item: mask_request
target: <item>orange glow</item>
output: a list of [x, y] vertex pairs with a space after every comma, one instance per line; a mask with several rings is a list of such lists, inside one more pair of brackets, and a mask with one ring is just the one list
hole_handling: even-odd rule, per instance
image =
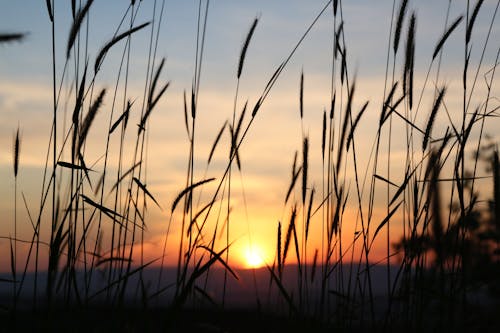
[[248, 268], [259, 268], [265, 265], [265, 261], [263, 257], [263, 252], [261, 248], [257, 245], [254, 244], [253, 246], [247, 248], [244, 254], [244, 258], [245, 266]]

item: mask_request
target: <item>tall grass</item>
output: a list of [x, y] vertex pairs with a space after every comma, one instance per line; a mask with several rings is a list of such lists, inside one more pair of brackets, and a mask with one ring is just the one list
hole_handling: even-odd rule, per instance
[[[331, 80], [329, 107], [321, 112], [321, 133], [306, 132], [308, 86], [307, 71], [300, 71], [298, 99], [301, 146], [295, 151], [289, 185], [282, 191], [287, 220], [281, 218], [276, 227], [275, 259], [267, 263], [269, 303], [272, 309], [296, 320], [315, 320], [326, 328], [353, 329], [407, 329], [413, 331], [465, 327], [473, 298], [484, 288], [499, 288], [493, 274], [499, 270], [500, 200], [499, 160], [496, 142], [486, 146], [485, 122], [497, 118], [495, 75], [499, 52], [485, 75], [485, 88], [478, 89], [478, 76], [484, 74], [484, 55], [489, 47], [500, 47], [489, 37], [497, 19], [498, 2], [491, 16], [485, 41], [474, 39], [473, 29], [484, 1], [460, 5], [464, 12], [448, 23], [449, 6], [442, 33], [434, 33], [435, 47], [425, 59], [418, 58], [420, 20], [410, 1], [392, 2], [381, 105], [358, 99], [360, 74], [354, 75], [348, 37], [349, 21], [342, 1], [327, 1], [277, 67], [254, 102], [241, 102], [240, 84], [245, 78], [245, 64], [260, 18], [254, 18], [240, 48], [231, 116], [220, 126], [209, 153], [204, 175], [197, 174], [201, 144], [199, 137], [199, 97], [203, 94], [202, 75], [210, 1], [198, 1], [195, 64], [190, 94], [184, 93], [184, 122], [188, 143], [185, 181], [174, 192], [164, 236], [163, 251], [155, 260], [145, 261], [145, 243], [148, 236], [148, 208], [154, 205], [163, 211], [165, 203], [148, 187], [147, 166], [149, 157], [160, 158], [148, 149], [150, 124], [161, 101], [168, 97], [170, 82], [164, 78], [168, 63], [157, 54], [165, 3], [155, 1], [149, 22], [135, 22], [142, 4], [131, 0], [111, 38], [94, 55], [86, 48], [92, 37], [88, 32], [92, 24], [93, 1], [73, 2], [73, 16], [63, 57], [57, 56], [55, 25], [61, 19], [51, 0], [46, 3], [52, 38], [52, 82], [53, 112], [38, 212], [33, 220], [26, 205], [33, 231], [26, 258], [18, 256], [18, 170], [22, 167], [19, 128], [14, 139], [14, 236], [4, 237], [10, 241], [11, 277], [0, 282], [13, 284], [11, 312], [17, 312], [29, 266], [34, 265], [33, 307], [50, 309], [61, 304], [83, 308], [103, 304], [117, 310], [127, 306], [129, 289], [145, 310], [152, 304], [167, 305], [171, 319], [185, 307], [220, 303], [224, 309], [231, 279], [239, 280], [229, 255], [235, 242], [233, 206], [235, 174], [243, 171], [242, 149], [260, 116], [259, 112], [298, 50], [324, 15], [331, 19], [331, 68], [325, 69]], [[464, 60], [456, 79], [461, 81], [461, 110], [450, 110], [449, 88], [439, 73], [448, 41], [463, 32]], [[150, 38], [142, 96], [132, 96], [129, 85], [134, 42], [137, 35]], [[88, 139], [94, 130], [97, 113], [109, 116], [100, 155], [96, 160]], [[360, 129], [367, 115], [380, 108], [372, 142], [361, 141]], [[110, 52], [121, 52], [120, 62], [112, 83], [100, 76]], [[209, 293], [208, 283], [216, 266], [224, 270], [220, 296]], [[207, 174], [217, 149], [226, 149], [224, 166], [216, 177]], [[165, 257], [177, 256], [175, 281], [165, 281]], [[491, 197], [481, 198], [477, 191], [485, 179], [491, 184]], [[149, 268], [159, 265], [157, 285], [153, 286], [146, 276]], [[23, 39], [23, 34], [1, 34], [0, 43]], [[384, 269], [382, 294], [376, 276], [381, 265]], [[38, 292], [42, 274], [46, 274], [45, 296]], [[427, 75], [421, 80], [417, 67], [427, 62]], [[129, 117], [138, 118], [137, 131], [131, 131]], [[471, 51], [481, 53], [477, 64], [471, 62]], [[361, 147], [370, 147], [368, 157], [360, 156]], [[172, 225], [179, 229], [177, 240], [172, 240]], [[482, 176], [478, 169], [488, 164], [488, 174]], [[321, 165], [321, 175], [314, 174], [314, 164]], [[405, 158], [394, 166], [396, 153]], [[395, 128], [403, 128], [401, 137], [396, 137]], [[479, 106], [472, 106], [473, 97], [480, 100]], [[42, 230], [48, 230], [48, 240], [41, 236]], [[169, 304], [159, 303], [165, 294]], [[48, 262], [39, 262], [44, 252]], [[21, 275], [18, 263], [25, 262]], [[322, 147], [312, 146], [318, 138]], [[93, 58], [93, 72], [87, 67]], [[72, 109], [71, 117], [61, 117]], [[313, 182], [321, 179], [320, 187]]]

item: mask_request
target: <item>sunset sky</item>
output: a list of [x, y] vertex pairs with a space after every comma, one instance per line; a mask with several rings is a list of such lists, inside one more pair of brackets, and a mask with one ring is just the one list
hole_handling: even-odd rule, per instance
[[[334, 31], [333, 13], [330, 7], [319, 19], [290, 61], [260, 110], [240, 150], [242, 172], [233, 171], [231, 228], [232, 260], [236, 266], [261, 265], [260, 259], [272, 264], [276, 244], [277, 221], [288, 224], [291, 204], [284, 205], [294, 153], [302, 150], [302, 129], [310, 138], [310, 184], [315, 186], [318, 194], [314, 207], [319, 206], [322, 184], [321, 140], [323, 109], [329, 111], [331, 95], [332, 38]], [[227, 163], [229, 135], [224, 136], [207, 170], [207, 159], [211, 146], [222, 124], [232, 117], [238, 62], [241, 48], [254, 17], [259, 17], [259, 21], [248, 49], [240, 84], [237, 113], [246, 102], [252, 109], [274, 71], [287, 56], [327, 1], [268, 0], [246, 1], [212, 0], [209, 7], [198, 103], [194, 181], [210, 177], [220, 178]], [[0, 236], [13, 236], [14, 178], [12, 167], [12, 137], [18, 125], [22, 134], [20, 169], [18, 179], [18, 239], [31, 240], [32, 230], [21, 195], [25, 195], [31, 214], [37, 216], [46, 154], [48, 148], [52, 118], [52, 56], [51, 27], [44, 0], [3, 1], [0, 7], [0, 32], [27, 32], [26, 40], [0, 45], [0, 215]], [[144, 250], [149, 258], [160, 256], [169, 220], [171, 224], [167, 264], [176, 263], [180, 223], [170, 212], [172, 202], [185, 185], [189, 154], [189, 143], [184, 126], [183, 91], [190, 93], [194, 74], [198, 1], [165, 1], [155, 63], [165, 56], [166, 62], [160, 81], [172, 83], [152, 115], [148, 129], [147, 188], [160, 202], [162, 210], [149, 203], [147, 216], [148, 226]], [[384, 91], [384, 80], [393, 1], [389, 0], [342, 1], [344, 27], [348, 56], [349, 80], [357, 79], [353, 110], [356, 114], [367, 100], [370, 104], [356, 131], [356, 146], [361, 175], [372, 170], [370, 153], [374, 142]], [[436, 43], [443, 32], [448, 1], [410, 1], [408, 14], [414, 10], [417, 16], [417, 32], [415, 71], [416, 93], [420, 94]], [[125, 43], [121, 41], [108, 53], [96, 80], [96, 90], [108, 87], [108, 95], [91, 131], [86, 154], [87, 163], [100, 171], [118, 67]], [[453, 109], [461, 110], [460, 89], [463, 69], [465, 25], [463, 21], [445, 45], [438, 86], [447, 85], [446, 105], [453, 117]], [[91, 73], [97, 51], [114, 35], [129, 2], [95, 0], [89, 12], [89, 38], [88, 51]], [[150, 27], [133, 35], [127, 96], [141, 105], [146, 73]], [[71, 17], [70, 1], [56, 1], [56, 73], [59, 86], [61, 81]], [[485, 1], [473, 31], [473, 51], [471, 55], [471, 77], [475, 74], [489, 27], [498, 1]], [[493, 67], [499, 47], [500, 25], [497, 17], [480, 68], [477, 83], [478, 98], [472, 97], [471, 106], [478, 100], [484, 100], [485, 74]], [[391, 151], [392, 182], [401, 183], [405, 148], [398, 137], [404, 134], [404, 123], [395, 121]], [[73, 58], [69, 58], [70, 73], [63, 84], [59, 120], [69, 126], [75, 97], [70, 88], [74, 78]], [[135, 25], [151, 20], [155, 2], [157, 7], [156, 25], [163, 1], [142, 0]], [[124, 163], [130, 167], [139, 114], [138, 107], [131, 117]], [[424, 124], [432, 104], [434, 81], [430, 82], [421, 102], [419, 124]], [[345, 227], [346, 239], [351, 239], [355, 230], [356, 209], [347, 209], [344, 218], [353, 222]], [[0, 271], [8, 270], [8, 240], [0, 239]], [[302, 70], [304, 74], [304, 113], [303, 130], [299, 114], [299, 84]], [[467, 1], [452, 1], [449, 22], [465, 11]], [[321, 226], [312, 225], [312, 241], [317, 249], [321, 245]], [[118, 143], [114, 140], [110, 162], [111, 174], [115, 175]], [[485, 131], [498, 140], [498, 120], [488, 122]], [[210, 186], [203, 189], [198, 208], [206, 203], [215, 188]], [[403, 57], [399, 55], [395, 67], [395, 79], [400, 80]], [[354, 199], [353, 171], [348, 167], [346, 173]], [[114, 119], [121, 113], [123, 95], [118, 96]], [[374, 249], [375, 259], [384, 257], [386, 248]], [[500, 97], [497, 78], [492, 89], [493, 98]], [[446, 127], [447, 118], [439, 118], [435, 130]], [[385, 211], [376, 209], [374, 221], [383, 219]], [[49, 226], [47, 221], [41, 236], [48, 240]], [[300, 185], [292, 201], [301, 202]], [[404, 46], [407, 23], [402, 33], [400, 53]], [[400, 232], [395, 226], [393, 241], [398, 240]], [[381, 152], [382, 159], [387, 160], [385, 147]], [[492, 104], [498, 106], [498, 99], [492, 99]], [[127, 15], [124, 31], [131, 17]], [[95, 182], [100, 178], [97, 174], [92, 176]]]

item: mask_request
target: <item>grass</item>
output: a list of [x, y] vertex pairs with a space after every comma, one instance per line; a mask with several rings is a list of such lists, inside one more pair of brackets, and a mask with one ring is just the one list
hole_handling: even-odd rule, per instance
[[[393, 1], [388, 40], [383, 97], [373, 142], [360, 142], [359, 128], [368, 113], [377, 111], [373, 101], [358, 102], [357, 78], [353, 73], [346, 33], [350, 17], [344, 17], [343, 1], [327, 1], [276, 69], [253, 104], [247, 100], [241, 109], [240, 83], [245, 77], [245, 61], [261, 18], [254, 17], [240, 50], [231, 118], [222, 124], [211, 146], [203, 177], [196, 173], [200, 147], [198, 109], [210, 0], [198, 2], [195, 67], [191, 93], [184, 92], [184, 122], [188, 143], [186, 177], [170, 206], [162, 253], [152, 261], [145, 260], [144, 247], [148, 232], [148, 207], [153, 204], [162, 209], [162, 201], [148, 187], [147, 158], [159, 158], [156, 152], [148, 152], [149, 128], [159, 102], [167, 96], [170, 83], [164, 79], [165, 60], [156, 55], [164, 9], [155, 3], [150, 21], [137, 24], [136, 19], [142, 4], [132, 1], [124, 12], [120, 25], [95, 56], [93, 71], [89, 71], [88, 30], [93, 1], [72, 2], [73, 16], [63, 58], [56, 54], [55, 24], [60, 19], [50, 0], [45, 1], [52, 31], [53, 118], [48, 144], [38, 213], [33, 215], [24, 201], [32, 229], [32, 239], [18, 239], [18, 207], [18, 171], [22, 166], [21, 135], [18, 127], [14, 141], [14, 214], [13, 235], [1, 237], [10, 244], [10, 276], [1, 278], [0, 283], [12, 286], [12, 294], [4, 305], [10, 328], [28, 330], [35, 327], [18, 319], [28, 313], [45, 328], [68, 329], [69, 317], [82, 324], [82, 330], [126, 329], [169, 330], [174, 321], [185, 330], [224, 329], [231, 331], [277, 330], [352, 331], [495, 329], [488, 322], [498, 323], [490, 309], [499, 309], [500, 286], [496, 278], [500, 270], [500, 170], [496, 137], [488, 139], [484, 126], [498, 117], [494, 82], [500, 48], [489, 35], [497, 23], [498, 2], [492, 14], [484, 44], [472, 34], [484, 1], [462, 4], [465, 12], [448, 23], [450, 8], [432, 53], [425, 59], [417, 58], [419, 23], [417, 10], [408, 15], [411, 1]], [[285, 216], [276, 224], [276, 253], [263, 272], [253, 272], [257, 307], [240, 312], [226, 304], [230, 283], [241, 279], [231, 260], [230, 251], [237, 240], [232, 225], [235, 174], [242, 174], [242, 147], [248, 140], [267, 98], [322, 16], [332, 12], [331, 67], [324, 70], [331, 74], [330, 109], [321, 112], [321, 147], [313, 147], [316, 138], [305, 130], [308, 73], [301, 70], [297, 103], [300, 118], [302, 146], [294, 154], [289, 186], [283, 190]], [[463, 30], [464, 57], [456, 79], [462, 82], [460, 110], [451, 110], [448, 83], [439, 77], [447, 42]], [[136, 34], [149, 35], [149, 49], [142, 97], [129, 95], [130, 56]], [[96, 161], [87, 140], [99, 112], [109, 117], [100, 159]], [[102, 83], [99, 75], [111, 50], [122, 50], [115, 81]], [[207, 175], [216, 150], [226, 149], [225, 165], [215, 178]], [[176, 248], [177, 263], [173, 280], [164, 262], [173, 241]], [[497, 50], [492, 67], [484, 74], [484, 56], [490, 46]], [[86, 317], [111, 318], [109, 325], [86, 327]], [[416, 63], [429, 62], [424, 82], [416, 79]], [[24, 33], [0, 34], [1, 44], [24, 39]], [[393, 165], [396, 146], [404, 146], [402, 166]], [[26, 293], [28, 268], [34, 265], [34, 288]], [[224, 277], [216, 279], [223, 290], [215, 296], [210, 286], [222, 268]], [[315, 162], [321, 164], [320, 187], [313, 182]], [[137, 131], [130, 130], [129, 115], [140, 114]], [[156, 264], [160, 266], [154, 283], [145, 275]], [[28, 244], [29, 250], [25, 258], [19, 258], [18, 243]], [[70, 105], [71, 117], [60, 123], [64, 105]], [[371, 146], [369, 158], [360, 157], [361, 146]], [[180, 226], [179, 240], [172, 240], [172, 225]], [[471, 52], [481, 53], [478, 64], [471, 62]], [[478, 75], [484, 75], [484, 89], [478, 89]], [[379, 260], [374, 253], [382, 246], [385, 257]], [[492, 186], [478, 192], [484, 178]], [[424, 99], [433, 101], [426, 116]], [[380, 283], [378, 269], [383, 266], [385, 272]], [[403, 129], [401, 137], [396, 137], [395, 126]], [[130, 156], [125, 156], [126, 147], [134, 147]], [[381, 284], [386, 286], [382, 296], [377, 290]], [[256, 290], [267, 290], [267, 300]], [[316, 150], [321, 152], [321, 160], [316, 161]], [[71, 88], [66, 96], [62, 87]], [[201, 191], [209, 192], [208, 201]], [[470, 105], [479, 98], [478, 106]], [[394, 230], [403, 230], [399, 237]]]

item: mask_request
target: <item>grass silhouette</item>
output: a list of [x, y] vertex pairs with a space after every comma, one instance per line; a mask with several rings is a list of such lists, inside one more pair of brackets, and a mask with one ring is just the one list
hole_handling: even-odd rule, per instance
[[[200, 129], [198, 101], [211, 1], [198, 1], [195, 67], [191, 89], [184, 92], [184, 123], [189, 145], [184, 185], [180, 185], [169, 208], [162, 252], [153, 260], [144, 259], [144, 246], [148, 231], [148, 207], [154, 205], [163, 210], [160, 198], [148, 187], [147, 158], [162, 158], [148, 151], [149, 127], [160, 101], [167, 97], [170, 81], [165, 80], [166, 61], [156, 54], [165, 3], [155, 6], [150, 22], [136, 22], [141, 2], [131, 1], [113, 35], [94, 56], [84, 46], [89, 40], [88, 27], [94, 1], [72, 2], [73, 15], [63, 58], [56, 54], [55, 26], [59, 19], [52, 0], [45, 1], [52, 30], [52, 75], [53, 119], [47, 151], [38, 213], [32, 216], [25, 203], [32, 229], [32, 239], [18, 239], [18, 205], [18, 171], [22, 166], [21, 137], [19, 127], [14, 138], [14, 213], [13, 236], [1, 235], [10, 244], [10, 274], [2, 276], [0, 283], [13, 287], [2, 308], [9, 327], [17, 330], [47, 329], [84, 331], [129, 330], [285, 331], [438, 330], [493, 330], [498, 323], [500, 256], [500, 170], [497, 143], [485, 134], [485, 123], [498, 117], [495, 74], [500, 52], [498, 42], [488, 37], [497, 24], [497, 2], [484, 44], [474, 40], [474, 27], [484, 1], [464, 4], [464, 13], [450, 20], [447, 14], [442, 33], [435, 33], [435, 47], [427, 59], [417, 59], [419, 18], [410, 1], [393, 1], [386, 62], [382, 99], [373, 142], [359, 142], [360, 123], [378, 107], [366, 100], [358, 110], [357, 76], [353, 74], [346, 33], [350, 17], [344, 17], [343, 1], [327, 1], [271, 75], [255, 101], [241, 102], [240, 81], [245, 79], [245, 61], [261, 18], [254, 18], [242, 44], [237, 69], [232, 114], [219, 128], [206, 162], [207, 171], [216, 150], [227, 150], [224, 165], [215, 177], [195, 173], [199, 161]], [[237, 240], [232, 227], [235, 178], [242, 173], [242, 150], [269, 95], [322, 16], [332, 12], [331, 67], [324, 70], [331, 74], [330, 110], [321, 112], [321, 147], [314, 147], [313, 135], [303, 128], [308, 74], [302, 70], [298, 84], [297, 104], [301, 125], [301, 144], [294, 155], [289, 186], [282, 190], [287, 218], [277, 222], [274, 261], [252, 272], [256, 307], [242, 310], [231, 306], [229, 285], [242, 283], [244, 273], [232, 266], [230, 251]], [[448, 41], [463, 31], [464, 59], [454, 79], [462, 81], [460, 110], [449, 110], [449, 87], [439, 75]], [[143, 96], [132, 96], [128, 91], [132, 44], [137, 34], [150, 37]], [[94, 162], [87, 140], [99, 112], [109, 117], [100, 161]], [[115, 81], [101, 83], [100, 75], [110, 51], [121, 49], [121, 60]], [[497, 50], [493, 67], [484, 73], [483, 56], [490, 45]], [[416, 79], [415, 62], [429, 62], [424, 82]], [[173, 241], [176, 248], [176, 267], [172, 270], [164, 262]], [[393, 166], [395, 144], [405, 146], [400, 169]], [[1, 44], [24, 39], [25, 33], [0, 34]], [[321, 164], [320, 187], [313, 183], [313, 163]], [[489, 184], [487, 199], [480, 198], [479, 183], [485, 179]], [[66, 103], [73, 112], [62, 125], [60, 113]], [[360, 146], [371, 147], [368, 159], [360, 157]], [[137, 132], [129, 122], [130, 114], [138, 114]], [[373, 254], [382, 242], [385, 254], [381, 260]], [[482, 55], [478, 64], [470, 62], [472, 50]], [[18, 244], [28, 247], [26, 257], [19, 257]], [[180, 228], [179, 239], [173, 239], [173, 224]], [[483, 90], [476, 83], [479, 75], [485, 75]], [[321, 161], [317, 161], [312, 149], [321, 149]], [[63, 85], [73, 87], [68, 96], [62, 92]], [[432, 100], [427, 116], [423, 100]], [[402, 130], [402, 137], [396, 137], [395, 126]], [[473, 97], [481, 101], [477, 107], [472, 106]], [[437, 126], [438, 119], [445, 119], [445, 126]], [[125, 156], [128, 147], [133, 147], [131, 156]], [[97, 318], [99, 322], [89, 323], [88, 318]], [[87, 68], [93, 58], [93, 72]], [[211, 293], [215, 285], [221, 293]], [[22, 322], [27, 315], [33, 322]], [[351, 224], [355, 232], [347, 234]], [[42, 230], [50, 231], [45, 239]]]

